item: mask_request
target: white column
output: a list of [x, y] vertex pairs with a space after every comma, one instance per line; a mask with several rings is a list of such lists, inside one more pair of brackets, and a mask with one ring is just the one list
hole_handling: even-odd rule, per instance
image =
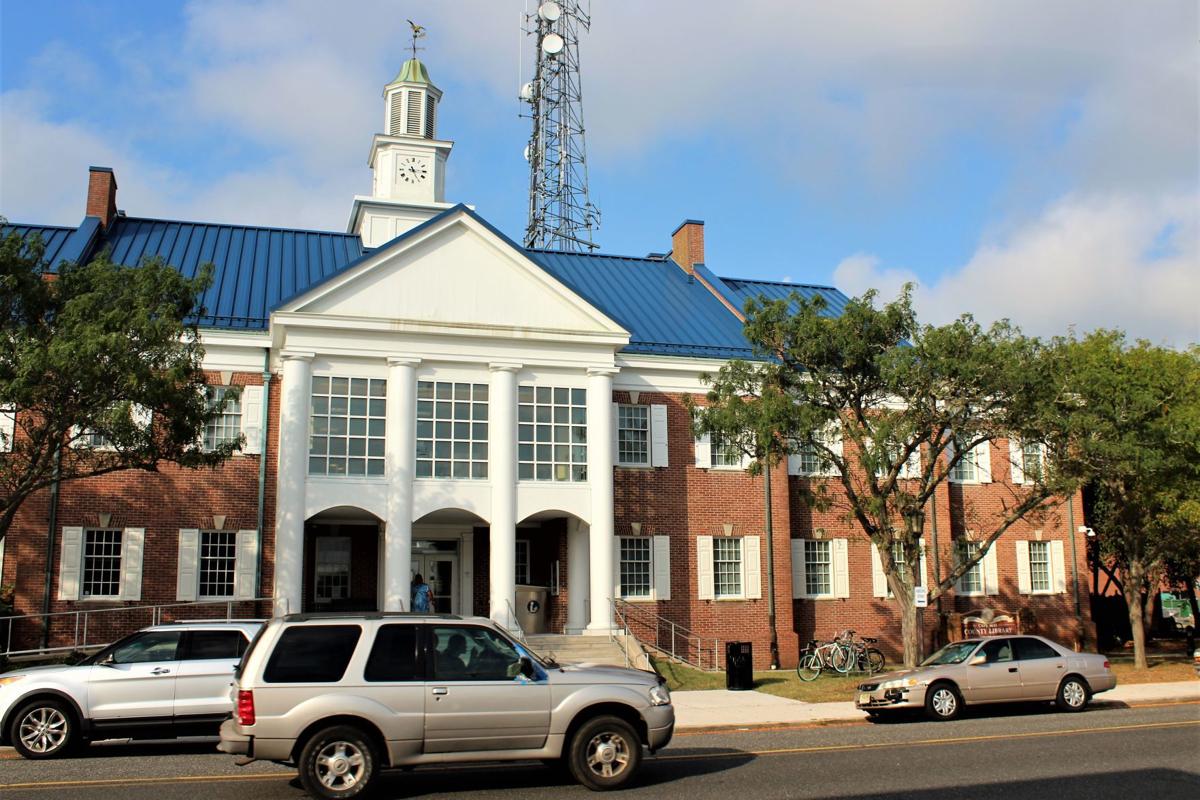
[[589, 532], [587, 524], [572, 517], [567, 523], [568, 535], [568, 617], [567, 626], [570, 632], [579, 632], [585, 628], [588, 620], [587, 609], [589, 594]]
[[302, 610], [303, 565], [308, 447], [308, 423], [310, 404], [312, 353], [284, 350], [280, 355], [283, 365], [280, 405], [274, 572], [274, 614], [297, 613]]
[[612, 628], [613, 614], [611, 599], [614, 581], [613, 547], [614, 525], [613, 472], [615, 455], [612, 451], [612, 376], [618, 371], [613, 368], [594, 368], [588, 370], [587, 406], [588, 410], [588, 474], [591, 498], [591, 515], [589, 539], [590, 593], [590, 621], [587, 627], [589, 632], [606, 633]]
[[386, 423], [387, 433], [386, 470], [388, 481], [388, 500], [384, 550], [383, 611], [409, 611], [410, 569], [412, 542], [413, 486], [415, 454], [416, 387], [415, 372], [420, 360], [415, 357], [388, 357], [389, 372], [387, 390]]
[[517, 389], [516, 375], [520, 364], [490, 364], [491, 374], [489, 389], [489, 479], [492, 494], [489, 545], [489, 617], [500, 624], [509, 627], [514, 627], [513, 611], [515, 600], [516, 489]]

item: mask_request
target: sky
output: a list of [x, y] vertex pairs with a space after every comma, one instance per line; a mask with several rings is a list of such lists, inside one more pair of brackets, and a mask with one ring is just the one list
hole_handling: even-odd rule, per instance
[[[921, 319], [940, 324], [968, 312], [985, 322], [1007, 317], [1029, 333], [1047, 336], [1111, 326], [1171, 347], [1200, 342], [1200, 8], [1193, 0], [1036, 0], [911, 0], [901, 3], [789, 0], [596, 0], [580, 48], [590, 192], [603, 217], [595, 238], [603, 252], [636, 255], [669, 250], [670, 234], [684, 218], [706, 221], [706, 264], [719, 275], [836, 286], [852, 296], [874, 288], [887, 300], [912, 280]], [[533, 69], [532, 41], [521, 31], [527, 0], [344, 0], [108, 0], [0, 0], [0, 214], [13, 222], [77, 225], [82, 218], [89, 164], [115, 168], [121, 209], [134, 216], [345, 230], [354, 194], [370, 194], [370, 137], [383, 126], [382, 89], [406, 58], [408, 17], [429, 29], [421, 56], [440, 90], [439, 136], [455, 141], [447, 172], [447, 200], [466, 202], [513, 239], [521, 240], [527, 217], [528, 167], [522, 155], [531, 128], [516, 94]]]

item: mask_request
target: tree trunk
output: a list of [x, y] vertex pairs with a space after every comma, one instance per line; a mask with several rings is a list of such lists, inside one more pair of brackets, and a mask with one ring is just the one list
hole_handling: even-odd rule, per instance
[[1195, 579], [1190, 576], [1186, 582], [1186, 592], [1191, 608], [1193, 630], [1200, 622], [1200, 604], [1198, 604], [1197, 595], [1195, 589]]
[[1144, 571], [1139, 563], [1134, 562], [1130, 564], [1126, 574], [1123, 588], [1126, 601], [1134, 646], [1134, 664], [1136, 669], [1144, 669], [1148, 667], [1146, 655], [1146, 647], [1142, 592], [1142, 585], [1144, 581]]

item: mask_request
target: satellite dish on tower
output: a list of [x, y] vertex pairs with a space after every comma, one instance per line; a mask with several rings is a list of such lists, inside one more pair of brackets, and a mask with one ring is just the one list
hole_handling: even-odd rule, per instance
[[524, 83], [520, 89], [519, 96], [521, 100], [528, 101], [532, 100], [533, 96], [533, 86], [531, 82]]
[[527, 162], [530, 160], [530, 149], [529, 145], [526, 145], [523, 152], [524, 158]]
[[562, 37], [554, 33], [550, 33], [543, 38], [541, 46], [543, 51], [550, 55], [555, 55], [563, 50], [565, 43]]
[[538, 15], [543, 19], [550, 22], [557, 21], [561, 15], [561, 8], [556, 2], [547, 2], [540, 5], [538, 9]]

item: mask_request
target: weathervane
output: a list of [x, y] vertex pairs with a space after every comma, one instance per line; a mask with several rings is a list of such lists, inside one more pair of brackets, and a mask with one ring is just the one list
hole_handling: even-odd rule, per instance
[[425, 48], [418, 48], [417, 43], [418, 39], [426, 37], [426, 28], [408, 19], [407, 21], [411, 28], [412, 36], [412, 42], [411, 47], [413, 55], [413, 59], [417, 59], [417, 51]]

